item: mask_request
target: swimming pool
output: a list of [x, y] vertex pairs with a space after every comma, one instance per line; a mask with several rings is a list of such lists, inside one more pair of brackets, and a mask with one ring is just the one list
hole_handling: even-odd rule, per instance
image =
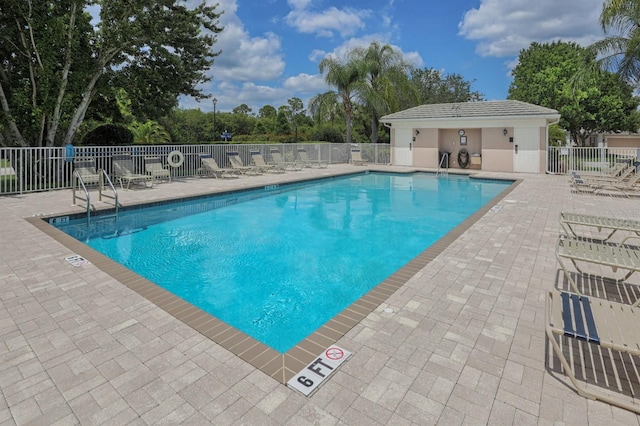
[[84, 219], [73, 220], [61, 229], [130, 269], [278, 351], [284, 353], [428, 247], [505, 189], [512, 182], [479, 180], [456, 176], [438, 177], [428, 174], [399, 175], [384, 173], [368, 173], [310, 183], [290, 184], [121, 212], [117, 221], [95, 221], [88, 228]]

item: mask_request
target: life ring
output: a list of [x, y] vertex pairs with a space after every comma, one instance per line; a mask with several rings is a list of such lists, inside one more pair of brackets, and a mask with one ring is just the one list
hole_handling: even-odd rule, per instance
[[465, 149], [461, 149], [458, 154], [458, 162], [460, 167], [465, 169], [469, 167], [469, 164], [470, 160], [468, 151]]
[[167, 158], [167, 163], [171, 166], [175, 168], [180, 167], [184, 162], [184, 156], [181, 151], [175, 150], [170, 153], [169, 154]]

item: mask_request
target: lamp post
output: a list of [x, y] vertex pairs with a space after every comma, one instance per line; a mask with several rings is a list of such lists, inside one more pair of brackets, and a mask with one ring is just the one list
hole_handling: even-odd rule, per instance
[[213, 105], [213, 141], [217, 140], [216, 139], [215, 120], [216, 110], [216, 106], [217, 100], [215, 97], [212, 99]]

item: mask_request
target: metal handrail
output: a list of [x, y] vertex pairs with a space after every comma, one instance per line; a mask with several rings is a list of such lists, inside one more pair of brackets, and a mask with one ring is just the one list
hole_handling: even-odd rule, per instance
[[[86, 202], [87, 216], [87, 224], [91, 223], [90, 222], [91, 209], [90, 194], [87, 188], [81, 175], [78, 170], [73, 170], [76, 178], [72, 185], [73, 205], [76, 205], [76, 199], [82, 200]], [[79, 183], [81, 186], [85, 195], [84, 199], [80, 196], [76, 194], [76, 183]]]
[[[440, 160], [436, 174], [436, 176], [440, 175], [442, 169], [446, 170], [441, 174], [447, 175], [448, 173], [448, 166], [449, 162], [448, 158], [449, 154], [445, 152], [440, 159]], [[446, 167], [442, 164], [446, 159], [445, 163]]]
[[[99, 201], [102, 201], [102, 197], [110, 198], [114, 200], [115, 208], [115, 216], [117, 220], [119, 204], [118, 199], [118, 193], [109, 176], [104, 169], [100, 169], [99, 174], [100, 174], [99, 193]], [[103, 194], [103, 190], [105, 186], [105, 181], [113, 193], [113, 195]]]

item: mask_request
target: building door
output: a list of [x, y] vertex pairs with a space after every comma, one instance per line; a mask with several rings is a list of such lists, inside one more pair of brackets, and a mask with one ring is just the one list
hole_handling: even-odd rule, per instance
[[412, 129], [395, 129], [395, 137], [394, 160], [394, 165], [401, 166], [413, 166], [413, 157], [412, 150], [413, 146], [412, 133]]
[[514, 158], [513, 162], [514, 168], [514, 172], [529, 173], [540, 173], [540, 127], [515, 127], [514, 132], [513, 152]]

